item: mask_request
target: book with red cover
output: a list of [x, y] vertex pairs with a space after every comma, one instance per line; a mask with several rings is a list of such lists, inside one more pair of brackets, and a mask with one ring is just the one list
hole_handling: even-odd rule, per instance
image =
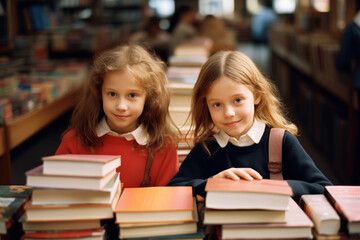
[[305, 213], [295, 201], [291, 197], [289, 203], [289, 208], [286, 212], [285, 219], [285, 223], [265, 223], [243, 224], [225, 224], [221, 226], [221, 235], [222, 239], [239, 239], [240, 237], [246, 239], [260, 239], [270, 235], [272, 239], [295, 238], [302, 238], [313, 239], [312, 231], [313, 223]]
[[342, 231], [346, 231], [350, 234], [360, 234], [360, 186], [336, 185], [332, 186], [325, 186], [325, 195], [329, 200], [329, 201], [334, 207], [337, 212], [340, 216], [342, 220]]
[[118, 155], [107, 155], [85, 154], [62, 154], [58, 155], [47, 156], [42, 158], [43, 164], [43, 170], [44, 174], [60, 175], [79, 176], [97, 176], [102, 177], [115, 169], [121, 165], [121, 157]]
[[93, 238], [96, 239], [103, 239], [104, 233], [105, 235], [105, 230], [103, 229], [94, 229], [92, 230], [86, 230], [66, 231], [58, 231], [38, 232], [28, 232], [24, 234], [24, 238], [27, 239], [27, 238], [32, 239], [72, 239], [77, 238], [82, 239], [88, 237], [94, 237], [98, 236], [100, 238]]
[[188, 186], [166, 186], [162, 187], [153, 187], [131, 188], [125, 188], [115, 208], [116, 222], [121, 223], [150, 222], [191, 221], [194, 219], [193, 212], [193, 202], [192, 187]]
[[205, 189], [207, 193], [205, 201], [206, 208], [221, 209], [256, 209], [279, 210], [284, 210], [288, 209], [288, 204], [292, 194], [292, 190], [286, 180], [273, 180], [269, 179], [255, 180], [250, 181], [241, 179], [236, 181], [223, 178], [210, 178], [207, 182]]

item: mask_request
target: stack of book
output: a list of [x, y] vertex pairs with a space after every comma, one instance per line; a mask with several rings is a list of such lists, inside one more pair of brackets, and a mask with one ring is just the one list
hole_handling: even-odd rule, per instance
[[275, 239], [297, 239], [312, 239], [312, 231], [313, 223], [292, 198], [292, 192], [291, 188], [285, 180], [272, 180], [266, 179], [249, 181], [245, 180], [240, 180], [236, 181], [227, 179], [212, 178], [207, 181], [205, 190], [207, 194], [205, 199], [204, 224], [218, 226], [216, 231], [219, 239], [266, 239], [270, 238]]
[[175, 81], [169, 81], [167, 85], [170, 92], [170, 101], [169, 112], [172, 119], [178, 128], [182, 129], [185, 128], [189, 128], [191, 124], [191, 117], [190, 113], [191, 107], [191, 100], [194, 84]]
[[199, 75], [201, 68], [202, 67], [187, 67], [173, 66], [169, 66], [166, 73], [167, 77], [170, 81], [186, 83], [195, 84]]
[[173, 238], [182, 238], [187, 239], [201, 233], [198, 222], [198, 218], [196, 204], [192, 194], [192, 187], [188, 186], [178, 186], [172, 187], [154, 187], [132, 188], [125, 188], [114, 210], [116, 218], [116, 222], [119, 226], [119, 239], [146, 238], [156, 238], [160, 237]]
[[194, 131], [188, 128], [182, 128], [180, 131], [180, 135], [177, 148], [178, 148], [178, 154], [179, 164], [181, 164], [185, 159], [191, 150], [194, 146]]
[[106, 233], [104, 225], [105, 219], [110, 219], [109, 221], [114, 218], [113, 210], [121, 193], [121, 188], [120, 177], [115, 169], [121, 165], [121, 156], [105, 155], [67, 154], [42, 157], [43, 164], [26, 172], [27, 185], [33, 187], [33, 192], [31, 200], [24, 206], [25, 212], [23, 219], [23, 228], [25, 231], [25, 239], [32, 239], [69, 237], [76, 238], [87, 236], [91, 239], [102, 239]]
[[202, 66], [207, 60], [210, 54], [212, 43], [211, 39], [200, 37], [185, 42], [176, 47], [173, 54], [169, 59], [169, 66], [167, 70], [167, 75], [169, 82], [167, 85], [170, 90], [171, 95], [170, 102], [170, 114], [176, 125], [181, 128], [190, 126], [190, 114], [191, 100], [193, 88], [196, 82]]
[[198, 37], [191, 40], [184, 42], [179, 45], [175, 47], [173, 55], [169, 59], [169, 66], [194, 67], [201, 67], [207, 60], [210, 54], [213, 43], [211, 39], [204, 37]]

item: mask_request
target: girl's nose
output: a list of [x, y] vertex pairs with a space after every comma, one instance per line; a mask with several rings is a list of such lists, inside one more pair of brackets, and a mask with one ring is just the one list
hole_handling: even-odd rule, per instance
[[226, 106], [225, 109], [225, 113], [224, 113], [226, 117], [233, 117], [235, 115], [235, 111], [234, 111], [233, 107], [230, 106]]
[[127, 105], [125, 100], [123, 99], [119, 99], [116, 104], [116, 109], [119, 110], [123, 111], [127, 110]]

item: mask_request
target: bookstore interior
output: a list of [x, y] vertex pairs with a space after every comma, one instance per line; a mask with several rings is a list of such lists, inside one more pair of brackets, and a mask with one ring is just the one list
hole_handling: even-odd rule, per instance
[[[360, 185], [359, 179], [360, 109], [359, 92], [351, 84], [354, 73], [355, 57], [348, 71], [340, 71], [336, 65], [336, 57], [340, 50], [344, 30], [360, 12], [360, 0], [97, 0], [0, 0], [0, 239], [116, 239], [108, 236], [125, 239], [203, 239], [209, 236], [208, 231], [218, 239], [273, 239], [360, 239]], [[275, 83], [292, 119], [307, 138], [308, 143], [322, 158], [323, 164], [334, 173], [335, 185], [326, 187], [324, 195], [303, 195], [298, 205], [293, 201], [286, 182], [282, 193], [270, 191], [270, 185], [261, 196], [269, 193], [281, 207], [274, 209], [268, 204], [257, 206], [257, 202], [268, 201], [246, 193], [250, 207], [242, 203], [232, 208], [232, 196], [227, 205], [223, 202], [229, 190], [224, 187], [215, 192], [219, 198], [213, 200], [216, 206], [210, 206], [210, 200], [193, 197], [191, 187], [123, 188], [118, 175], [112, 170], [121, 164], [121, 159], [86, 156], [87, 160], [76, 158], [52, 159], [67, 127], [82, 86], [90, 73], [93, 57], [97, 54], [123, 44], [139, 44], [148, 49], [166, 63], [167, 86], [170, 91], [170, 117], [183, 133], [189, 129], [192, 90], [202, 66], [212, 54], [224, 50], [243, 50], [238, 46], [251, 46], [252, 50], [267, 49], [268, 57], [265, 61], [265, 75]], [[175, 37], [174, 23], [184, 5], [194, 11], [186, 37]], [[185, 159], [194, 144], [182, 135], [178, 144], [179, 165]], [[84, 183], [83, 178], [92, 179]]]

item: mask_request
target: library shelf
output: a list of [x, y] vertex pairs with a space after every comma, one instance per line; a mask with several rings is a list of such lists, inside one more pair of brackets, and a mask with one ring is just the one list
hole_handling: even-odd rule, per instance
[[10, 151], [42, 129], [70, 109], [74, 107], [76, 101], [74, 101], [78, 94], [78, 89], [75, 89], [56, 99], [32, 111], [25, 114], [1, 127], [0, 128], [0, 137], [1, 141], [0, 148], [0, 185], [5, 184], [11, 184], [11, 166]]

